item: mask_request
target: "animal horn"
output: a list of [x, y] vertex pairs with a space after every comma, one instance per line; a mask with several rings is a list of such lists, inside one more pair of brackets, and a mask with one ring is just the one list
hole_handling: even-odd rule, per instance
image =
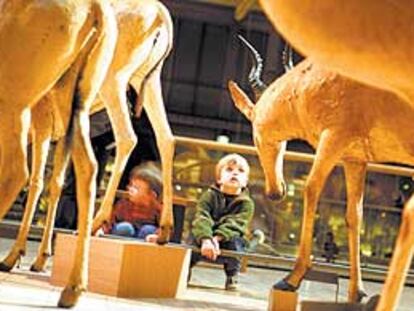
[[293, 62], [293, 55], [292, 48], [290, 44], [286, 42], [282, 54], [282, 61], [285, 71], [286, 73], [294, 67]]
[[263, 68], [263, 60], [259, 53], [244, 37], [239, 34], [238, 36], [241, 41], [245, 44], [249, 51], [249, 56], [250, 55], [253, 62], [253, 66], [249, 73], [248, 80], [251, 87], [255, 95], [256, 101], [260, 98], [267, 86], [261, 79], [261, 76]]

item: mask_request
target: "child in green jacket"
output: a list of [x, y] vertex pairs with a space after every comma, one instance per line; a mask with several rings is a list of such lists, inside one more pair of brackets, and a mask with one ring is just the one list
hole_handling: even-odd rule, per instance
[[250, 168], [246, 159], [237, 154], [229, 154], [221, 159], [216, 166], [216, 184], [209, 187], [207, 191], [202, 194], [197, 204], [195, 217], [192, 226], [192, 235], [194, 236], [196, 244], [201, 247], [201, 254], [197, 253], [192, 253], [190, 269], [200, 260], [204, 260], [211, 261], [223, 264], [226, 275], [226, 281], [225, 286], [226, 290], [233, 290], [237, 289], [237, 277], [240, 270], [240, 260], [235, 258], [220, 256], [220, 250], [225, 249], [237, 251], [244, 251], [246, 243], [244, 238], [254, 213], [254, 203], [247, 191], [247, 186]]

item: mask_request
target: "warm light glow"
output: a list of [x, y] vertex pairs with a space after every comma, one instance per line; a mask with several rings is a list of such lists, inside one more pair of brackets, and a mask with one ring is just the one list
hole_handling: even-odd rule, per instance
[[287, 196], [293, 197], [295, 193], [295, 185], [291, 183], [289, 183], [287, 189]]
[[230, 137], [226, 135], [219, 135], [216, 137], [216, 141], [222, 143], [229, 143], [230, 141]]

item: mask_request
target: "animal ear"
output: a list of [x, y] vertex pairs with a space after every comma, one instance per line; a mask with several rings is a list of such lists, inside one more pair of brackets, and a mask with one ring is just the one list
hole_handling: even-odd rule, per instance
[[254, 117], [254, 106], [250, 99], [249, 98], [234, 81], [230, 80], [228, 83], [228, 87], [233, 101], [236, 107], [251, 121], [253, 121]]

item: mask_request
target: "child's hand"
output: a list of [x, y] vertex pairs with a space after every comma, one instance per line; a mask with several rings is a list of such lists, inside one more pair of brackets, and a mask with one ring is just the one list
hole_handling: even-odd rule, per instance
[[209, 259], [215, 261], [220, 253], [220, 250], [217, 242], [211, 239], [204, 239], [202, 242], [201, 251], [201, 255], [204, 256]]
[[150, 234], [146, 236], [145, 241], [151, 243], [156, 243], [158, 239], [158, 235], [156, 234]]
[[220, 248], [219, 242], [223, 239], [222, 238], [221, 236], [214, 236], [212, 240], [215, 247], [218, 252], [218, 256], [221, 253]]

